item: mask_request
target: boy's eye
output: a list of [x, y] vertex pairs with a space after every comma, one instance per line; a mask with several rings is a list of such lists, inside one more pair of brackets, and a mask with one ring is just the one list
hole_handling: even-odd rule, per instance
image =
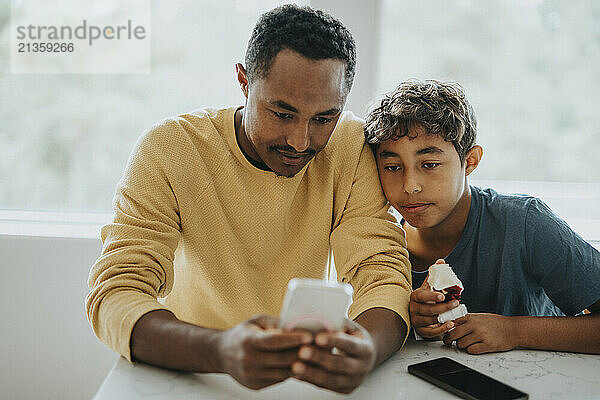
[[290, 119], [294, 116], [293, 115], [285, 113], [282, 113], [274, 111], [273, 112], [278, 118], [283, 119]]
[[431, 163], [426, 163], [422, 164], [423, 168], [427, 169], [431, 169], [435, 168], [440, 165], [440, 163], [430, 162]]
[[313, 119], [320, 124], [326, 124], [332, 121], [332, 119], [331, 118], [321, 117], [317, 117]]
[[392, 165], [384, 167], [384, 169], [392, 172], [396, 172], [400, 170], [401, 168], [400, 166], [396, 165]]

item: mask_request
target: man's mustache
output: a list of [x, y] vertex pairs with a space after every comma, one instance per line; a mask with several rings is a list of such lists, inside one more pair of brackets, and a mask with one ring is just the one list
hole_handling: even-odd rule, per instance
[[306, 150], [302, 152], [297, 152], [294, 148], [290, 146], [280, 145], [273, 145], [269, 147], [270, 150], [274, 150], [279, 151], [286, 153], [291, 154], [295, 156], [299, 156], [314, 155], [316, 152], [316, 150], [309, 148]]

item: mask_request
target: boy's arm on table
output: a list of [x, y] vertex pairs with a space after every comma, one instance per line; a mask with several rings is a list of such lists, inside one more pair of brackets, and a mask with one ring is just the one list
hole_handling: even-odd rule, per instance
[[517, 345], [521, 347], [537, 349], [600, 354], [600, 299], [588, 308], [590, 314], [568, 317], [513, 317], [517, 328]]
[[458, 347], [472, 354], [511, 350], [517, 347], [544, 350], [561, 351], [600, 354], [600, 298], [595, 304], [589, 307], [590, 314], [566, 317], [562, 316], [544, 317], [522, 316], [506, 316], [495, 314], [470, 314], [455, 321], [456, 328], [444, 335], [443, 341], [447, 344], [456, 341]]

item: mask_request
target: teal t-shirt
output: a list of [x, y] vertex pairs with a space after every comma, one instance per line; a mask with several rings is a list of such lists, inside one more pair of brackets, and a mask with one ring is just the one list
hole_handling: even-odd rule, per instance
[[[570, 228], [567, 223], [555, 214], [539, 199], [532, 196], [499, 194], [492, 189], [481, 189], [471, 185], [471, 205], [467, 221], [462, 237], [446, 259], [464, 285], [461, 302], [465, 304], [469, 312], [485, 312], [513, 316], [521, 315], [534, 316], [575, 315], [600, 299], [600, 253]], [[419, 288], [428, 273], [412, 271], [413, 288]]]

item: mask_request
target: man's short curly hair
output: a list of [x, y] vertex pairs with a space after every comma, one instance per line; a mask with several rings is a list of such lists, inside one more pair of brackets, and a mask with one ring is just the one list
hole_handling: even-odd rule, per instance
[[428, 133], [442, 136], [444, 140], [452, 142], [462, 163], [464, 162], [468, 151], [474, 146], [476, 138], [476, 121], [473, 110], [466, 97], [462, 87], [457, 82], [430, 80], [422, 81], [410, 80], [401, 83], [394, 91], [385, 95], [380, 104], [371, 111], [366, 119], [365, 130], [365, 138], [375, 151], [378, 144], [389, 139], [396, 140], [407, 135], [410, 128], [415, 125], [422, 125]]
[[330, 59], [339, 59], [345, 62], [345, 86], [346, 94], [350, 91], [355, 73], [356, 57], [355, 43], [349, 31], [337, 20], [323, 11], [313, 9], [309, 7], [300, 7], [296, 5], [287, 4], [267, 12], [261, 16], [256, 25], [249, 40], [245, 58], [246, 69], [250, 83], [255, 79], [267, 77], [273, 59], [280, 51], [285, 48], [295, 51], [306, 58], [315, 60]]

